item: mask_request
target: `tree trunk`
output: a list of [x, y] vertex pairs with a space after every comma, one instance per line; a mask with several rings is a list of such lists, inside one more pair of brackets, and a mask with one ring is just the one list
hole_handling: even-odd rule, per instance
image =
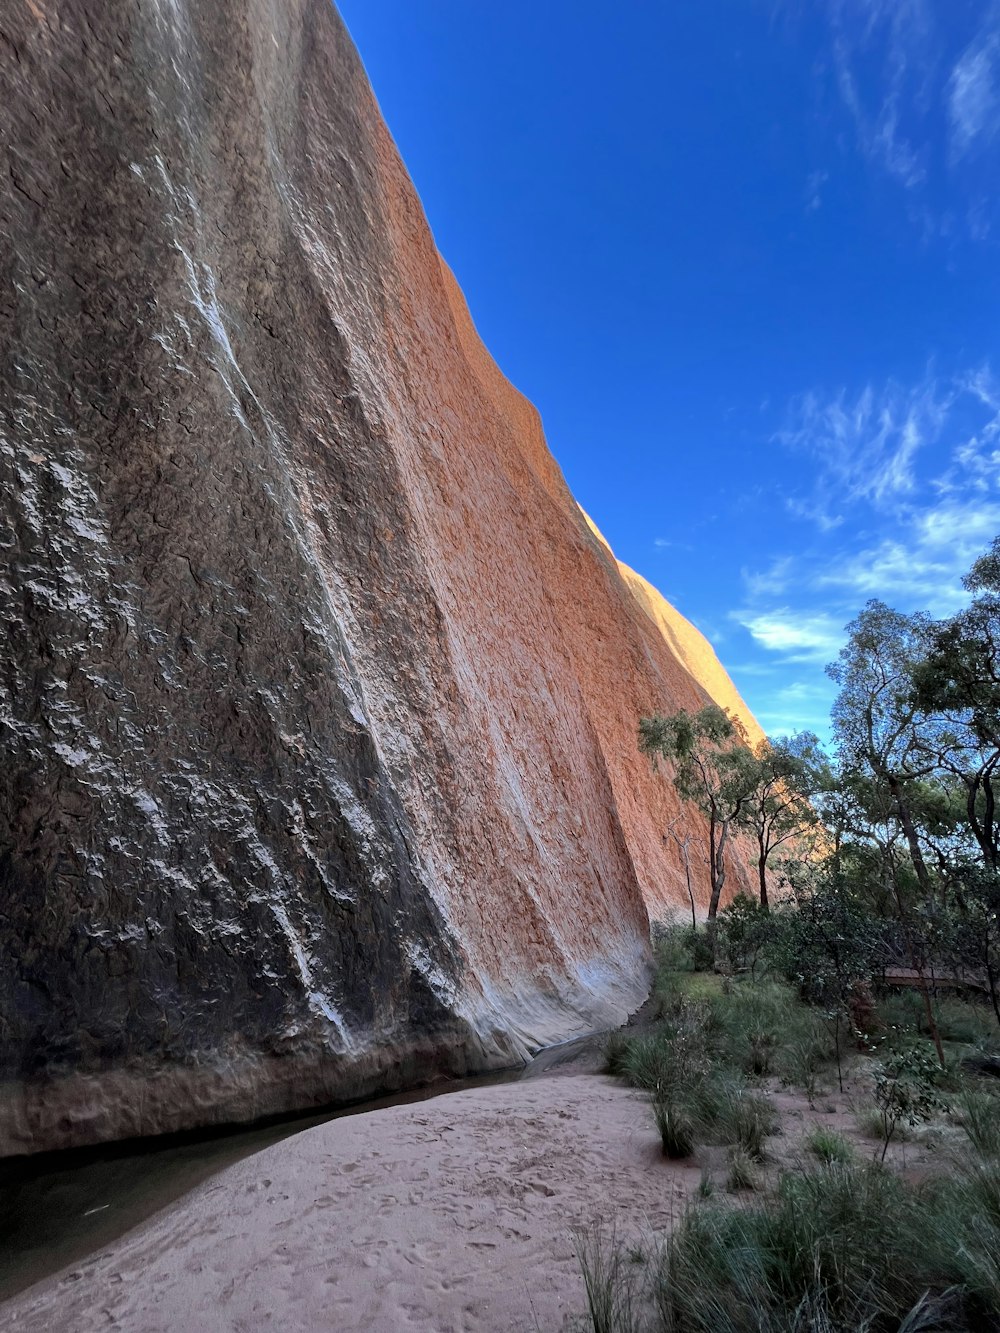
[[767, 856], [767, 852], [761, 843], [758, 859], [759, 893], [761, 906], [765, 911], [769, 911], [769, 905], [766, 875]]
[[692, 916], [692, 929], [697, 930], [697, 923], [695, 903], [692, 887], [689, 853], [687, 842], [686, 840], [682, 848], [686, 879], [686, 883]]
[[[997, 870], [997, 856], [994, 838], [994, 798], [991, 778], [976, 774], [965, 779], [967, 788], [967, 819], [972, 833], [980, 847], [986, 866], [993, 870]], [[981, 787], [984, 793], [985, 810], [983, 822], [979, 820], [976, 810], [977, 797]]]
[[712, 837], [711, 876], [711, 895], [707, 920], [714, 926], [726, 878], [725, 859], [725, 847], [728, 835], [729, 819], [721, 821], [721, 831], [716, 845], [715, 834], [720, 822], [713, 816], [710, 822], [710, 829]]
[[901, 785], [894, 775], [886, 774], [886, 779], [894, 800], [898, 817], [905, 836], [912, 863], [922, 890], [929, 899], [931, 893], [930, 878], [920, 847], [916, 830], [906, 802], [903, 797]]
[[906, 942], [911, 964], [918, 975], [920, 989], [923, 996], [927, 1022], [941, 1067], [945, 1067], [946, 1061], [926, 975], [919, 952], [915, 946], [907, 915], [904, 909], [902, 899], [894, 879], [894, 888], [900, 920], [904, 928]]

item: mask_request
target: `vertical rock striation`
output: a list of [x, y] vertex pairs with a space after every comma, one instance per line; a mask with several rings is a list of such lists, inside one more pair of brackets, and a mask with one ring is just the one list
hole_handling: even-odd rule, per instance
[[731, 687], [721, 670], [700, 679], [696, 632], [614, 559], [573, 503], [531, 408], [489, 360], [433, 240], [347, 35], [327, 0], [12, 0], [0, 21], [0, 97], [6, 116], [0, 207], [0, 646], [0, 1152], [25, 1151], [265, 1114], [409, 1082], [432, 1071], [493, 1067], [626, 1008], [642, 982], [649, 914], [679, 900], [683, 874], [661, 833], [678, 800], [636, 753], [636, 718], [652, 708], [694, 705]]

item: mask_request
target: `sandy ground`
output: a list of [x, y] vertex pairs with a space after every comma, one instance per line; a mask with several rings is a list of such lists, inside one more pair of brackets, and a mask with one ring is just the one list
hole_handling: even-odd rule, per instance
[[602, 1076], [572, 1073], [465, 1091], [428, 1102], [379, 1110], [312, 1128], [235, 1165], [84, 1263], [31, 1288], [0, 1308], [0, 1328], [51, 1332], [120, 1329], [133, 1333], [254, 1333], [258, 1330], [468, 1331], [559, 1330], [573, 1326], [585, 1303], [573, 1242], [573, 1228], [613, 1221], [621, 1238], [639, 1238], [669, 1226], [682, 1212], [700, 1177], [698, 1165], [666, 1163], [642, 1096]]

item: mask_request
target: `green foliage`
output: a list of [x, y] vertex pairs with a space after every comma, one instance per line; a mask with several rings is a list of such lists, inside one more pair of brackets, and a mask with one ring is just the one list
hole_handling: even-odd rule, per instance
[[793, 1332], [855, 1333], [859, 1330], [970, 1330], [989, 1327], [1000, 1307], [991, 1288], [994, 1266], [987, 1246], [995, 1237], [991, 1229], [979, 1236], [964, 1222], [951, 1237], [947, 1230], [960, 1203], [970, 1205], [969, 1190], [964, 1186], [929, 1210], [920, 1194], [877, 1167], [834, 1163], [783, 1176], [775, 1198], [760, 1206], [735, 1209], [707, 1205], [689, 1213], [668, 1244], [660, 1276], [660, 1327], [680, 1333], [760, 1333], [761, 1329]]
[[855, 1159], [854, 1150], [848, 1141], [840, 1134], [824, 1126], [815, 1126], [807, 1135], [804, 1141], [806, 1149], [827, 1165], [851, 1165]]
[[[996, 1328], [1000, 1319], [1000, 1167], [974, 1154], [964, 1164], [926, 1186], [911, 1187], [878, 1165], [835, 1161], [805, 1171], [782, 1174], [774, 1195], [739, 1207], [713, 1200], [692, 1207], [665, 1243], [654, 1272], [655, 1320], [662, 1333], [916, 1333], [920, 1330], [967, 1333]], [[760, 1188], [755, 1166], [735, 1152], [730, 1157], [728, 1186], [732, 1190]], [[602, 1257], [602, 1272], [616, 1274], [630, 1293], [635, 1290], [622, 1255]], [[594, 1328], [638, 1328], [640, 1312], [634, 1301], [629, 1308], [633, 1324], [594, 1323]]]
[[694, 959], [692, 945], [692, 935], [697, 933], [692, 928], [670, 923], [657, 922], [653, 931], [654, 963], [657, 973], [663, 972], [667, 973], [688, 972], [694, 970]]
[[631, 1044], [629, 1036], [622, 1029], [616, 1029], [608, 1033], [604, 1041], [603, 1048], [604, 1072], [613, 1076], [625, 1076], [627, 1072], [627, 1058]]
[[760, 1184], [759, 1175], [753, 1158], [740, 1145], [735, 1145], [729, 1150], [726, 1185], [728, 1190], [733, 1193], [748, 1190], [756, 1190]]
[[812, 892], [801, 897], [794, 912], [789, 913], [784, 937], [786, 973], [805, 1000], [828, 1010], [836, 1008], [847, 1010], [852, 992], [860, 984], [870, 982], [877, 943], [877, 929], [871, 915], [853, 893], [831, 878], [818, 883]]
[[828, 1029], [815, 1014], [809, 1013], [807, 1021], [796, 1025], [796, 1030], [789, 1038], [781, 1054], [779, 1068], [782, 1080], [787, 1085], [798, 1087], [805, 1093], [811, 1104], [822, 1089], [822, 1076], [835, 1054]]
[[652, 1032], [626, 1037], [624, 1046], [614, 1044], [615, 1067], [632, 1085], [649, 1091], [654, 1118], [667, 1157], [689, 1156], [697, 1142], [738, 1145], [755, 1159], [763, 1157], [766, 1137], [777, 1128], [777, 1116], [770, 1102], [747, 1085], [743, 1070], [775, 1050], [781, 1024], [790, 1023], [795, 1001], [786, 988], [774, 986], [735, 988], [734, 993], [695, 1000], [684, 997]]
[[958, 1100], [962, 1128], [973, 1146], [980, 1156], [987, 1160], [1000, 1161], [1000, 1095], [967, 1090]]
[[[937, 1013], [939, 1030], [943, 1040], [970, 1045], [987, 1045], [997, 1032], [989, 1011], [985, 1005], [954, 998], [947, 998], [938, 1003]], [[925, 1016], [921, 1007], [917, 1029], [926, 1032]]]
[[709, 1086], [711, 1099], [706, 1105], [711, 1109], [705, 1119], [719, 1139], [738, 1148], [752, 1161], [762, 1161], [765, 1156], [766, 1139], [776, 1131], [779, 1122], [776, 1110], [768, 1099], [735, 1080], [727, 1080]]
[[759, 969], [767, 964], [769, 952], [775, 950], [782, 935], [784, 919], [747, 894], [739, 893], [719, 916], [719, 946], [735, 971], [748, 971], [755, 978]]
[[695, 804], [707, 817], [711, 891], [708, 916], [710, 922], [715, 922], [726, 876], [726, 852], [731, 824], [738, 819], [755, 781], [756, 762], [746, 743], [746, 735], [739, 721], [714, 704], [693, 713], [683, 709], [669, 716], [659, 715], [641, 719], [639, 726], [639, 748], [656, 766], [661, 759], [670, 763], [676, 788], [681, 797]]
[[724, 1055], [727, 1062], [745, 1073], [762, 1077], [772, 1074], [779, 1060], [779, 1052], [811, 1026], [811, 1017], [797, 1001], [788, 987], [775, 982], [764, 982], [754, 985], [733, 986], [729, 994], [712, 1000], [712, 1012], [724, 1042]]
[[884, 1142], [882, 1160], [899, 1125], [903, 1123], [911, 1127], [929, 1120], [937, 1112], [947, 1109], [947, 1104], [940, 1095], [939, 1089], [942, 1072], [939, 1063], [922, 1047], [909, 1047], [895, 1053], [873, 1068], [875, 1103], [881, 1116]]
[[668, 1015], [682, 1005], [691, 988], [689, 979], [691, 973], [711, 968], [713, 961], [712, 944], [706, 930], [674, 925], [658, 927], [654, 948], [654, 970], [653, 992], [660, 1015]]
[[714, 969], [714, 958], [713, 943], [709, 932], [703, 928], [692, 928], [687, 934], [687, 943], [691, 958], [694, 971], [699, 972], [708, 972]]
[[632, 1333], [640, 1327], [637, 1309], [637, 1293], [633, 1267], [613, 1231], [607, 1237], [600, 1226], [592, 1230], [579, 1230], [574, 1233], [574, 1246], [584, 1282], [590, 1326], [594, 1333]]
[[682, 1095], [674, 1088], [655, 1094], [652, 1102], [655, 1122], [665, 1156], [672, 1159], [687, 1158], [694, 1151], [696, 1140], [696, 1128], [690, 1099]]
[[747, 766], [747, 777], [751, 780], [746, 797], [736, 818], [741, 828], [751, 834], [756, 844], [759, 898], [759, 904], [765, 911], [769, 905], [767, 869], [772, 854], [780, 847], [792, 841], [800, 842], [819, 825], [817, 815], [810, 799], [822, 786], [825, 779], [825, 767], [817, 737], [810, 733], [799, 733], [790, 737], [763, 740], [753, 749], [753, 766]]

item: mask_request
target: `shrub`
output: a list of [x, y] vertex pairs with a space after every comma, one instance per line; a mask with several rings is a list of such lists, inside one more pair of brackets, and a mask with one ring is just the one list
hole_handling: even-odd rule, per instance
[[669, 973], [694, 971], [694, 961], [690, 945], [691, 927], [684, 927], [674, 924], [657, 924], [654, 930], [654, 963], [658, 972], [662, 970]]
[[801, 1089], [812, 1103], [821, 1090], [821, 1073], [829, 1058], [828, 1046], [824, 1037], [814, 1032], [809, 1032], [792, 1039], [781, 1054], [779, 1065], [783, 1082]]
[[960, 1253], [968, 1244], [968, 1228], [949, 1239], [946, 1220], [939, 1210], [928, 1217], [926, 1199], [874, 1164], [862, 1167], [833, 1164], [782, 1177], [775, 1197], [761, 1205], [736, 1209], [709, 1204], [692, 1209], [672, 1235], [664, 1254], [657, 1289], [663, 1329], [709, 1333], [853, 1333], [857, 1330], [969, 1330], [993, 1327], [1000, 1309], [991, 1292], [993, 1264], [986, 1246], [993, 1234], [983, 1237], [972, 1261]]
[[955, 998], [950, 998], [939, 1001], [937, 1016], [939, 1032], [944, 1040], [971, 1045], [993, 1038], [996, 1028], [990, 1012], [985, 1004], [978, 1004]]
[[734, 971], [749, 971], [754, 978], [759, 969], [766, 966], [769, 954], [776, 946], [783, 927], [783, 916], [772, 913], [757, 900], [744, 893], [738, 893], [718, 919], [720, 947]]
[[[855, 1123], [860, 1133], [869, 1138], [880, 1140], [884, 1139], [884, 1125], [882, 1113], [878, 1107], [873, 1104], [858, 1111], [855, 1117]], [[908, 1142], [914, 1137], [910, 1129], [905, 1123], [899, 1123], [894, 1133], [894, 1140], [898, 1142]]]
[[882, 1118], [883, 1143], [882, 1160], [899, 1125], [905, 1123], [911, 1127], [929, 1120], [935, 1112], [946, 1109], [946, 1104], [937, 1091], [942, 1071], [937, 1061], [923, 1048], [910, 1048], [896, 1053], [884, 1062], [874, 1067], [875, 1101]]
[[775, 1132], [778, 1126], [778, 1118], [775, 1109], [766, 1098], [745, 1088], [731, 1086], [720, 1108], [719, 1123], [727, 1141], [735, 1144], [754, 1160], [764, 1160], [766, 1138]]
[[800, 1023], [800, 1007], [789, 989], [775, 982], [756, 985], [741, 984], [731, 987], [729, 993], [715, 999], [713, 1006], [716, 1022], [724, 1039], [724, 1056], [747, 1073], [762, 1076], [770, 1075], [784, 1040]]

